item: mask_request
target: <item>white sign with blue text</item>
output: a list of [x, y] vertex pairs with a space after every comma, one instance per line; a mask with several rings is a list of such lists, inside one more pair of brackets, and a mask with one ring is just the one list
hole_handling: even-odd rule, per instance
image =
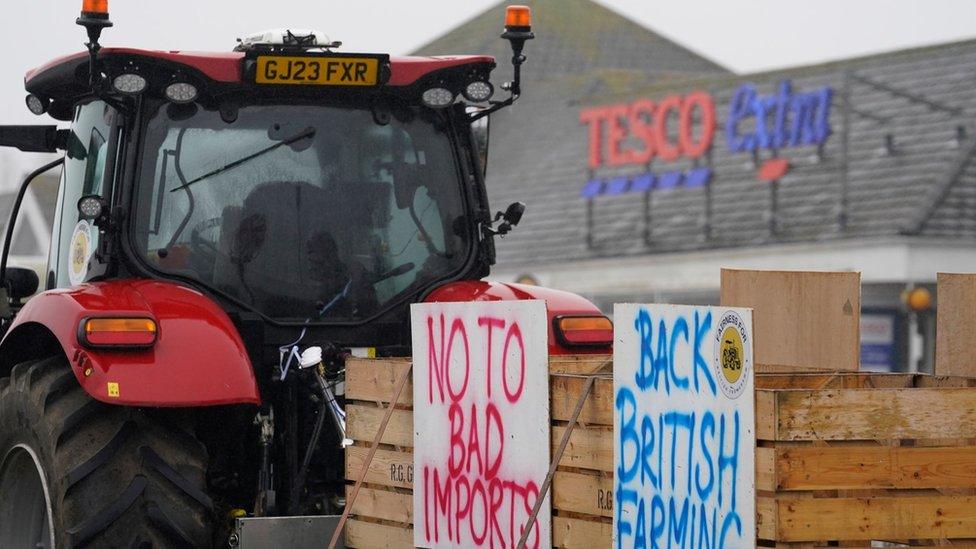
[[614, 452], [615, 494], [613, 524], [614, 547], [755, 548], [755, 423], [752, 313], [750, 309], [664, 305], [616, 304], [614, 311]]

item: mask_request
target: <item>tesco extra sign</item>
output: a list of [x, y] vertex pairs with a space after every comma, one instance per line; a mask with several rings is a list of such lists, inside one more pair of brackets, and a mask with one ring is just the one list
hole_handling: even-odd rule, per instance
[[[642, 97], [632, 102], [591, 107], [580, 110], [579, 120], [588, 131], [588, 166], [591, 171], [606, 167], [636, 166], [646, 168], [639, 174], [589, 180], [580, 192], [584, 198], [678, 188], [691, 188], [706, 185], [713, 176], [712, 169], [699, 160], [711, 150], [717, 133], [716, 105], [710, 93], [696, 90], [683, 95], [670, 95], [656, 101]], [[774, 152], [773, 157], [760, 166], [757, 175], [760, 180], [772, 181], [781, 178], [789, 169], [789, 161], [779, 157], [779, 152], [792, 147], [823, 144], [831, 133], [829, 117], [833, 89], [828, 86], [806, 92], [795, 92], [789, 79], [778, 83], [775, 94], [761, 95], [753, 84], [743, 84], [733, 93], [724, 122], [728, 151], [733, 154], [766, 150]], [[669, 164], [682, 159], [692, 161], [692, 169], [669, 168]], [[660, 169], [649, 170], [652, 163]]]

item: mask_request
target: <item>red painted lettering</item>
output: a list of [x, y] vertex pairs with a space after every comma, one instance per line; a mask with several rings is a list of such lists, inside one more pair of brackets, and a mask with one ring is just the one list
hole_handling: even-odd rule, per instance
[[478, 322], [479, 326], [483, 327], [487, 327], [487, 346], [486, 369], [486, 384], [487, 396], [490, 398], [492, 394], [492, 380], [491, 376], [492, 362], [493, 334], [493, 328], [503, 329], [506, 323], [503, 319], [490, 317], [479, 317]]
[[[448, 391], [453, 402], [457, 402], [463, 397], [466, 391], [468, 384], [470, 372], [470, 349], [468, 341], [466, 329], [462, 320], [459, 318], [454, 320], [448, 341], [444, 369], [446, 370]], [[460, 334], [464, 345], [464, 382], [459, 390], [455, 392], [453, 386], [450, 365], [450, 361], [456, 334]]]
[[[466, 465], [465, 469], [467, 473], [471, 474], [471, 464], [472, 458], [477, 458], [478, 462], [478, 474], [483, 474], [485, 465], [480, 454], [480, 444], [479, 440], [476, 408], [474, 404], [471, 405], [471, 416], [468, 441]], [[487, 424], [486, 431], [487, 433]]]
[[[525, 348], [521, 330], [516, 322], [509, 327], [504, 346], [502, 364], [502, 378], [504, 390], [507, 398], [509, 402], [516, 402], [520, 397], [524, 389], [526, 360], [525, 355]], [[510, 344], [514, 338], [519, 348], [520, 367], [519, 372], [519, 383], [516, 391], [512, 392], [509, 387], [508, 376], [508, 353]]]
[[433, 404], [433, 386], [434, 380], [436, 380], [439, 393], [440, 402], [444, 403], [443, 375], [448, 363], [449, 359], [444, 353], [444, 314], [440, 315], [440, 360], [437, 355], [437, 346], [434, 339], [434, 317], [427, 317], [428, 335], [428, 362], [429, 366], [428, 371], [428, 402]]
[[449, 409], [450, 433], [449, 441], [450, 445], [450, 452], [448, 462], [448, 466], [451, 477], [455, 477], [460, 474], [465, 462], [465, 446], [462, 437], [464, 422], [463, 412], [459, 404], [455, 403], [451, 404]]
[[[494, 403], [489, 402], [486, 407], [485, 432], [485, 461], [487, 468], [484, 474], [486, 479], [493, 479], [497, 474], [500, 467], [503, 455], [505, 438], [504, 433], [504, 428], [501, 415]], [[493, 424], [498, 437], [498, 445], [497, 452], [494, 456], [494, 461], [492, 461], [491, 446], [491, 432]]]

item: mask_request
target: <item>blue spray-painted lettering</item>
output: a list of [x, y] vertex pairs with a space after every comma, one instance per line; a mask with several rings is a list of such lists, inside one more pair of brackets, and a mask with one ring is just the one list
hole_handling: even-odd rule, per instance
[[684, 317], [679, 317], [674, 324], [670, 339], [669, 354], [668, 353], [669, 370], [672, 381], [676, 389], [689, 389], [689, 381], [687, 376], [682, 377], [677, 374], [675, 363], [675, 352], [679, 337], [683, 337], [685, 343], [689, 343], [689, 335], [688, 324]]
[[641, 466], [641, 485], [646, 487], [645, 480], [645, 476], [650, 479], [651, 485], [655, 488], [660, 488], [659, 483], [659, 475], [655, 474], [651, 467], [650, 458], [654, 455], [655, 436], [653, 422], [649, 416], [645, 416], [642, 420], [641, 427], [641, 436], [643, 440], [641, 447], [641, 456], [640, 460]]
[[[641, 452], [640, 440], [636, 428], [636, 400], [633, 392], [629, 389], [624, 387], [619, 390], [615, 400], [615, 406], [619, 413], [618, 423], [619, 427], [619, 449], [620, 463], [615, 474], [618, 481], [626, 483], [632, 480], [637, 473], [639, 463], [637, 458]], [[633, 444], [634, 450], [633, 454], [634, 458], [632, 465], [626, 465], [628, 456], [627, 447], [628, 443]]]
[[[735, 433], [732, 446], [733, 446], [732, 452], [728, 454], [725, 453], [724, 444], [726, 432], [726, 418], [724, 414], [720, 419], [720, 430], [718, 462], [718, 475], [721, 480], [724, 471], [727, 467], [731, 476], [731, 503], [730, 508], [734, 511], [736, 508], [736, 481], [738, 472], [739, 456], [740, 423], [738, 411], [734, 411], [734, 423]], [[718, 499], [719, 505], [721, 505], [723, 500], [722, 493], [722, 487], [724, 483], [719, 480]]]
[[717, 388], [716, 383], [708, 364], [701, 352], [702, 347], [712, 326], [712, 315], [709, 310], [703, 318], [700, 318], [700, 313], [696, 310], [694, 314], [695, 337], [694, 338], [693, 354], [694, 386], [696, 392], [700, 392], [699, 377], [701, 371], [711, 390], [712, 395], [717, 395]]
[[710, 442], [706, 438], [709, 431], [714, 438], [715, 428], [715, 421], [714, 416], [711, 411], [706, 411], [702, 416], [700, 432], [700, 447], [702, 451], [703, 460], [708, 468], [708, 482], [703, 484], [701, 480], [701, 471], [700, 464], [695, 464], [696, 488], [699, 498], [704, 501], [708, 499], [712, 492], [715, 482], [714, 468], [711, 454], [709, 450]]
[[675, 500], [672, 496], [669, 500], [668, 542], [669, 546], [672, 541], [679, 544], [679, 547], [684, 547], [685, 543], [685, 539], [689, 530], [689, 500], [685, 499], [683, 505], [681, 506], [680, 519], [675, 518], [678, 514], [675, 507]]

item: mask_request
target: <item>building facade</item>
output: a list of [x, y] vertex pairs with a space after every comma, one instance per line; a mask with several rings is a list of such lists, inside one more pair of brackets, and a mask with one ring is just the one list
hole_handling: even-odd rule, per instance
[[[587, 295], [608, 312], [614, 302], [718, 303], [721, 268], [860, 271], [862, 276], [862, 367], [890, 371], [930, 370], [934, 348], [934, 306], [910, 311], [903, 296], [915, 287], [935, 292], [936, 272], [976, 272], [976, 40], [765, 73], [737, 75], [588, 0], [533, 1], [538, 39], [527, 46], [525, 95], [516, 106], [493, 117], [488, 187], [497, 210], [518, 199], [529, 206], [521, 225], [500, 243], [494, 279], [505, 281], [527, 280]], [[503, 6], [499, 5], [420, 50], [468, 53], [492, 38]], [[500, 82], [509, 68], [500, 61]]]

